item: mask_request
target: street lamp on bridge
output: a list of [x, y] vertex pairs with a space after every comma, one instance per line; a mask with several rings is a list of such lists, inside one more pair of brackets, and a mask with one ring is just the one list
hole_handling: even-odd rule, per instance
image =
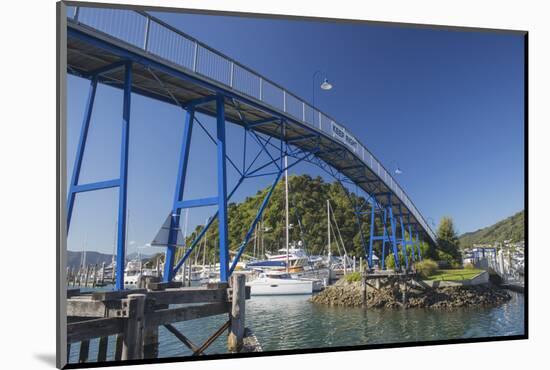
[[315, 79], [318, 74], [323, 74], [325, 77], [323, 81], [320, 85], [321, 89], [326, 91], [331, 90], [333, 86], [328, 80], [326, 77], [326, 73], [320, 70], [316, 70], [318, 71], [315, 71], [312, 77], [312, 106], [315, 107]]
[[392, 171], [397, 175], [401, 175], [403, 172], [396, 161], [392, 161], [390, 164], [391, 167], [396, 169]]

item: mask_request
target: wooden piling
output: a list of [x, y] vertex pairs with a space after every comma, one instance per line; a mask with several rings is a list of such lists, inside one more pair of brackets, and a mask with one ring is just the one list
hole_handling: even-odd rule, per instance
[[80, 345], [79, 358], [79, 363], [84, 363], [88, 360], [89, 350], [89, 340], [83, 340]]
[[101, 286], [102, 286], [106, 285], [104, 284], [105, 272], [105, 262], [103, 262], [102, 265], [101, 272], [102, 270], [101, 275]]
[[107, 357], [108, 337], [101, 337], [99, 340], [97, 360], [98, 362], [102, 362], [106, 361]]
[[128, 318], [124, 324], [122, 347], [122, 360], [128, 360], [143, 359], [143, 333], [144, 321], [145, 299], [145, 294], [131, 294], [123, 301], [123, 306], [127, 311]]
[[159, 353], [159, 333], [158, 326], [146, 329], [143, 336], [143, 344], [144, 358], [149, 359], [153, 358], [157, 358]]
[[245, 326], [245, 310], [246, 288], [246, 277], [242, 274], [233, 274], [232, 279], [232, 305], [230, 315], [230, 330], [228, 338], [228, 350], [231, 352], [238, 352], [242, 349]]
[[361, 302], [363, 307], [366, 307], [367, 305], [368, 293], [367, 288], [366, 277], [364, 273], [365, 272], [361, 272]]
[[344, 254], [343, 265], [343, 267], [344, 275], [348, 274], [347, 273], [347, 254]]
[[[88, 283], [90, 266], [88, 266], [90, 265], [86, 266], [85, 275], [84, 284], [83, 286], [86, 287], [88, 286]], [[82, 282], [79, 284], [82, 286]]]
[[96, 287], [97, 279], [97, 264], [95, 264], [92, 268], [93, 276], [92, 283], [92, 287], [94, 288]]
[[403, 307], [406, 303], [407, 299], [407, 286], [406, 282], [402, 282], [400, 285], [400, 287], [402, 294], [402, 301]]
[[115, 361], [120, 361], [122, 357], [123, 339], [123, 334], [121, 333], [119, 334], [117, 334], [115, 344], [115, 355], [114, 357]]

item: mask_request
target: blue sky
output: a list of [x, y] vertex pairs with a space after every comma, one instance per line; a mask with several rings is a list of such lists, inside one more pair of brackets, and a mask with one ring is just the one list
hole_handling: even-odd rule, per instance
[[[397, 164], [404, 172], [396, 178], [425, 217], [438, 221], [444, 215], [451, 216], [460, 232], [472, 231], [491, 224], [524, 208], [523, 38], [519, 35], [420, 29], [375, 25], [154, 13], [158, 17], [268, 77], [308, 101], [312, 99], [312, 74], [317, 70], [325, 71], [334, 88], [326, 93], [318, 88], [321, 78], [317, 77], [315, 99], [316, 106], [345, 125], [390, 169]], [[170, 210], [175, 184], [176, 170], [185, 112], [180, 108], [132, 95], [128, 202], [130, 211], [128, 253], [139, 250], [147, 254], [157, 250], [140, 247], [151, 241]], [[80, 183], [116, 178], [118, 173], [122, 93], [101, 85], [98, 89]], [[69, 236], [69, 250], [95, 250], [109, 253], [113, 251], [118, 191], [112, 189], [78, 195]], [[199, 129], [195, 129], [191, 151], [190, 172], [185, 197], [215, 196], [216, 186], [214, 147]], [[71, 173], [89, 82], [69, 75], [68, 83], [68, 175]], [[238, 201], [271, 183], [271, 177], [245, 182], [233, 199]], [[227, 134], [231, 141], [228, 154], [239, 157], [243, 130], [228, 124]], [[215, 209], [192, 209], [189, 215], [189, 228], [204, 221]], [[323, 175], [315, 166], [304, 164], [291, 172]], [[210, 117], [198, 117], [211, 130], [214, 123]], [[228, 188], [236, 181], [236, 172], [229, 170]]]

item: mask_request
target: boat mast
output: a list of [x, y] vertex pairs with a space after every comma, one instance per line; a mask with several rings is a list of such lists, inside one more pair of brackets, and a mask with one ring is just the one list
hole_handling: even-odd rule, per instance
[[[203, 270], [204, 272], [206, 261], [207, 243], [207, 232], [205, 232], [204, 237], [203, 255], [203, 260], [202, 264], [203, 266]], [[205, 223], [205, 225], [207, 224], [209, 220], [207, 219]]]
[[330, 267], [331, 251], [331, 231], [330, 212], [330, 201], [331, 200], [327, 199], [327, 220], [328, 240], [328, 248], [327, 246], [328, 254], [328, 263]]
[[285, 154], [284, 160], [285, 172], [285, 217], [286, 229], [285, 227], [286, 233], [286, 271], [288, 274], [289, 270], [289, 214], [288, 191], [288, 158]]

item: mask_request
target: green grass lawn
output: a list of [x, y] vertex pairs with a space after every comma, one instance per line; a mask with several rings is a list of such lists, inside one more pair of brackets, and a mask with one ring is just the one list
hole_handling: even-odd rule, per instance
[[433, 274], [429, 276], [427, 280], [437, 281], [440, 280], [467, 280], [471, 279], [480, 273], [484, 271], [480, 269], [444, 269], [437, 271]]

